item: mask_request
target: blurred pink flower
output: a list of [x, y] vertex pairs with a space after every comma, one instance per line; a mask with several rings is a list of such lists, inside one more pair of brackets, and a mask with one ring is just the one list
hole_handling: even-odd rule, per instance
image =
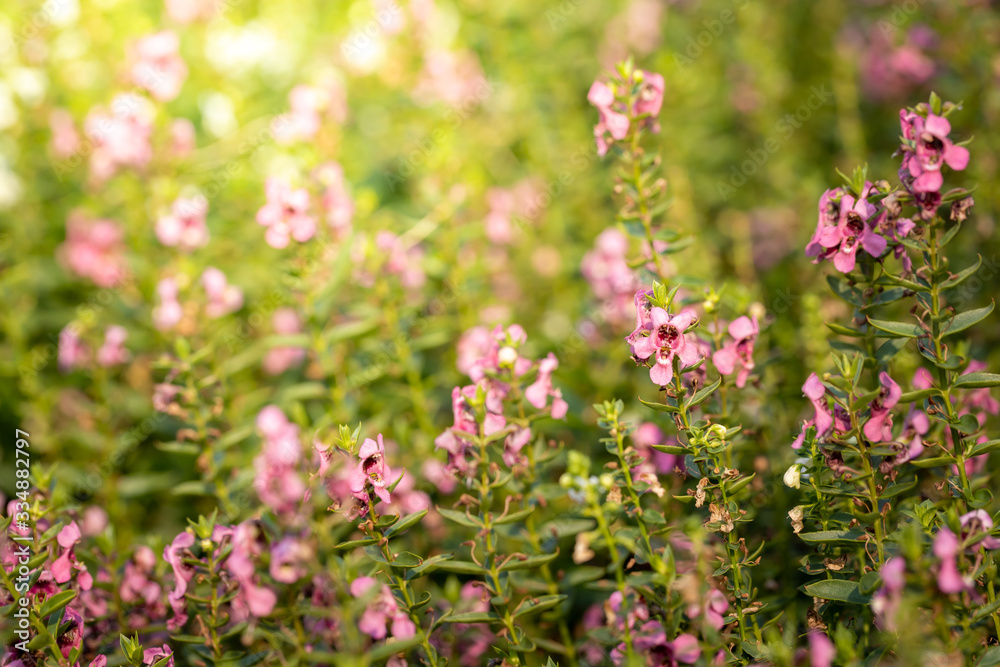
[[51, 148], [54, 155], [58, 158], [64, 159], [71, 156], [79, 150], [81, 143], [72, 115], [66, 109], [55, 109], [50, 113], [49, 120], [51, 135]]
[[739, 367], [736, 380], [736, 387], [743, 388], [749, 374], [755, 367], [753, 356], [754, 347], [759, 331], [759, 326], [755, 315], [752, 319], [746, 316], [741, 316], [729, 324], [728, 333], [732, 340], [727, 343], [712, 355], [713, 363], [721, 374], [730, 375]]
[[199, 20], [210, 19], [216, 12], [217, 0], [165, 0], [167, 13], [171, 20], [183, 24], [187, 24]]
[[206, 245], [209, 240], [209, 231], [205, 221], [208, 203], [202, 196], [197, 198], [179, 198], [172, 203], [171, 213], [160, 218], [156, 224], [155, 231], [160, 242], [167, 246], [176, 246], [185, 251], [189, 251]]
[[[306, 352], [305, 348], [288, 346], [270, 348], [267, 353], [262, 364], [264, 371], [271, 375], [277, 375], [283, 373], [289, 369], [302, 363], [305, 358]], [[301, 333], [301, 324], [297, 312], [291, 308], [282, 308], [276, 310], [272, 318], [272, 323], [276, 334], [285, 336]]]
[[322, 208], [325, 212], [328, 225], [337, 239], [345, 237], [351, 228], [355, 208], [353, 200], [349, 194], [341, 165], [335, 162], [330, 162], [322, 165], [316, 170], [317, 177], [324, 189], [320, 202]]
[[176, 280], [172, 278], [163, 278], [158, 284], [156, 290], [160, 303], [153, 310], [152, 317], [154, 325], [159, 331], [166, 331], [174, 328], [181, 321], [183, 314], [183, 310], [178, 300], [178, 286]]
[[140, 39], [130, 48], [131, 75], [135, 84], [149, 91], [154, 98], [161, 102], [169, 102], [177, 97], [188, 74], [187, 66], [179, 53], [179, 39], [177, 34], [171, 30], [163, 30]]
[[77, 324], [71, 323], [62, 329], [59, 335], [58, 356], [59, 369], [64, 373], [86, 366], [89, 359], [90, 349], [80, 340]]
[[243, 293], [238, 287], [228, 284], [225, 274], [220, 269], [209, 267], [203, 272], [201, 281], [207, 297], [206, 315], [211, 318], [218, 318], [239, 310], [243, 304]]
[[358, 623], [358, 629], [377, 641], [386, 637], [389, 630], [395, 639], [406, 639], [416, 634], [416, 626], [406, 613], [401, 610], [388, 587], [367, 576], [362, 576], [354, 580], [349, 587], [352, 597], [368, 599], [373, 588], [375, 592], [374, 598], [370, 600]]
[[58, 248], [57, 255], [62, 263], [77, 275], [88, 278], [101, 287], [114, 287], [126, 277], [126, 267], [123, 255], [123, 229], [116, 223], [109, 220], [88, 220], [81, 214], [74, 212], [68, 217], [66, 225], [66, 241]]
[[277, 513], [285, 513], [293, 511], [302, 499], [306, 488], [298, 472], [298, 466], [302, 457], [299, 426], [289, 421], [280, 408], [269, 404], [261, 410], [256, 419], [256, 424], [263, 437], [262, 453], [253, 460], [256, 473], [254, 486], [261, 501]]
[[148, 164], [154, 154], [150, 142], [154, 112], [148, 100], [136, 94], [122, 93], [113, 98], [110, 113], [100, 108], [95, 108], [90, 111], [84, 123], [84, 131], [92, 145], [90, 164], [91, 176], [99, 183], [103, 182], [124, 166], [140, 170]]
[[877, 443], [892, 440], [892, 423], [891, 410], [898, 402], [902, 394], [900, 387], [886, 372], [881, 372], [879, 378], [882, 388], [878, 396], [869, 405], [871, 411], [870, 416], [863, 429], [865, 437], [872, 443]]
[[421, 265], [423, 251], [416, 245], [406, 246], [401, 237], [397, 236], [391, 232], [384, 230], [377, 233], [375, 237], [375, 248], [385, 256], [384, 270], [389, 274], [398, 276], [403, 287], [416, 289], [423, 286], [426, 281], [426, 276]]
[[279, 249], [287, 247], [291, 238], [301, 243], [309, 240], [316, 234], [316, 222], [314, 217], [308, 214], [309, 204], [309, 192], [302, 188], [293, 190], [289, 183], [276, 177], [269, 177], [265, 184], [266, 204], [258, 210], [256, 217], [257, 223], [268, 228], [265, 237], [268, 244], [274, 248]]
[[187, 157], [196, 148], [196, 133], [195, 128], [192, 122], [185, 118], [177, 118], [172, 120], [169, 127], [170, 141], [170, 152], [174, 157], [181, 158]]
[[123, 326], [113, 325], [106, 329], [104, 343], [97, 353], [97, 363], [102, 366], [108, 367], [126, 363], [130, 357], [130, 352], [123, 346], [128, 336], [128, 332]]

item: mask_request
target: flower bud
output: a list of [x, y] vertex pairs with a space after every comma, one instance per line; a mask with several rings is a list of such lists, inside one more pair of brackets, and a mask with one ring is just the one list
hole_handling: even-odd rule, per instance
[[614, 476], [609, 473], [605, 473], [600, 476], [600, 484], [605, 488], [610, 489], [614, 484]]
[[791, 488], [798, 489], [800, 488], [801, 476], [801, 464], [795, 463], [787, 470], [783, 477], [783, 481], [785, 485]]

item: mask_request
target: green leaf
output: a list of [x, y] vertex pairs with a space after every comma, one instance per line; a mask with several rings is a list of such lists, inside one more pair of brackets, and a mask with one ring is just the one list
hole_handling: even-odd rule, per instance
[[390, 565], [394, 567], [405, 568], [414, 568], [422, 564], [423, 560], [418, 556], [411, 552], [405, 551], [395, 555]]
[[995, 646], [988, 649], [979, 659], [976, 663], [976, 667], [996, 667], [1000, 666], [1000, 647]]
[[985, 319], [993, 310], [995, 305], [992, 301], [989, 306], [958, 314], [947, 322], [942, 328], [942, 336], [948, 336], [963, 331]]
[[900, 396], [899, 403], [905, 404], [920, 401], [930, 396], [942, 394], [939, 389], [931, 387], [933, 388], [918, 390], [904, 393]]
[[391, 537], [399, 534], [420, 521], [426, 515], [428, 510], [425, 509], [411, 514], [401, 519], [384, 533], [386, 537]]
[[514, 618], [520, 618], [536, 614], [555, 607], [568, 598], [566, 595], [545, 595], [537, 598], [533, 598], [521, 606], [513, 615]]
[[862, 331], [835, 323], [826, 322], [826, 325], [833, 333], [851, 337], [864, 337], [865, 333]]
[[860, 291], [849, 284], [844, 278], [833, 275], [827, 275], [826, 279], [831, 289], [837, 297], [852, 305], [859, 307], [863, 306], [864, 302]]
[[858, 582], [840, 579], [827, 579], [818, 581], [806, 585], [802, 588], [808, 595], [822, 599], [861, 604], [867, 604], [871, 597], [860, 592]]
[[171, 494], [175, 496], [211, 496], [215, 494], [215, 489], [210, 483], [196, 480], [191, 480], [175, 485], [171, 490]]
[[679, 407], [672, 405], [645, 401], [641, 398], [638, 400], [644, 405], [654, 410], [671, 413], [676, 413], [680, 412]]
[[436, 563], [436, 569], [462, 574], [482, 575], [484, 571], [482, 567], [471, 562], [463, 561], [448, 560]]
[[949, 456], [938, 456], [940, 457], [926, 458], [919, 458], [909, 461], [910, 464], [919, 468], [930, 468], [949, 465], [953, 464], [955, 462], [953, 458]]
[[503, 517], [494, 521], [493, 524], [500, 525], [518, 522], [527, 517], [534, 511], [535, 507], [533, 506], [527, 509], [510, 513]]
[[969, 453], [969, 457], [977, 456], [991, 452], [1000, 449], [1000, 439], [996, 439], [976, 444]]
[[252, 667], [264, 661], [268, 656], [271, 653], [267, 650], [254, 653], [251, 653], [236, 659], [224, 659], [216, 663], [216, 667]]
[[375, 661], [389, 658], [394, 655], [405, 652], [420, 645], [423, 641], [422, 637], [422, 633], [418, 632], [415, 636], [404, 639], [390, 638], [380, 645], [372, 648], [367, 651], [367, 656], [371, 661]]
[[721, 378], [714, 383], [701, 389], [690, 398], [686, 405], [688, 409], [701, 404], [703, 402], [710, 397], [721, 384], [723, 378]]
[[757, 473], [753, 473], [736, 481], [731, 484], [727, 481], [723, 481], [727, 495], [732, 496], [745, 488], [755, 477]]
[[954, 387], [959, 388], [982, 388], [1000, 386], [1000, 374], [984, 373], [970, 373], [959, 376], [954, 383]]
[[466, 623], [470, 624], [479, 623], [494, 623], [502, 621], [500, 616], [493, 612], [470, 612], [461, 614], [452, 614], [444, 620], [448, 623]]
[[652, 444], [650, 446], [658, 451], [675, 455], [687, 455], [692, 451], [687, 448], [682, 446], [659, 444]]
[[979, 255], [975, 264], [953, 276], [940, 285], [940, 289], [945, 290], [953, 288], [959, 285], [977, 272], [982, 264], [982, 256]]
[[823, 531], [799, 533], [799, 537], [807, 543], [820, 544], [856, 545], [865, 536], [865, 532], [860, 530], [844, 530], [840, 531]]
[[406, 574], [406, 579], [411, 580], [427, 572], [438, 568], [439, 564], [445, 561], [451, 560], [455, 557], [451, 554], [439, 554], [423, 560], [423, 562], [417, 566], [409, 569]]
[[464, 512], [437, 507], [437, 511], [448, 520], [463, 526], [475, 528], [481, 528], [484, 526], [479, 522], [478, 518], [474, 518]]
[[501, 567], [501, 571], [505, 571], [529, 569], [537, 568], [554, 560], [559, 554], [558, 550], [556, 553], [531, 556], [523, 560], [516, 558], [512, 558]]
[[369, 546], [374, 544], [378, 541], [373, 538], [362, 538], [362, 539], [347, 541], [340, 543], [334, 546], [334, 550], [352, 550], [356, 548]]
[[280, 392], [277, 402], [282, 403], [288, 403], [310, 399], [317, 399], [329, 396], [330, 390], [325, 384], [318, 382], [307, 382], [291, 386]]
[[924, 334], [924, 330], [917, 324], [878, 320], [868, 318], [868, 322], [877, 329], [894, 337], [916, 338]]
[[876, 360], [879, 365], [885, 365], [908, 344], [909, 340], [906, 338], [892, 338], [885, 341], [879, 348], [876, 353]]
[[77, 595], [76, 591], [62, 591], [46, 599], [40, 606], [38, 613], [38, 618], [45, 618], [65, 608]]
[[979, 422], [975, 415], [967, 414], [962, 416], [954, 427], [964, 434], [973, 434], [980, 430]]

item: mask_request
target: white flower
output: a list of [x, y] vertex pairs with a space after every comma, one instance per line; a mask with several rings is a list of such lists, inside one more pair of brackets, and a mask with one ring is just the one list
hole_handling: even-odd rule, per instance
[[785, 485], [791, 488], [798, 489], [800, 488], [801, 476], [801, 470], [802, 466], [798, 463], [794, 463], [786, 472], [783, 477], [783, 481]]
[[517, 360], [518, 356], [517, 352], [513, 347], [505, 346], [498, 351], [498, 358], [499, 364], [503, 366], [513, 366]]

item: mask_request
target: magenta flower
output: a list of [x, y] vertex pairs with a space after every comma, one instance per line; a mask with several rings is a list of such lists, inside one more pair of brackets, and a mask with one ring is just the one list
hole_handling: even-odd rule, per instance
[[906, 562], [902, 556], [895, 556], [886, 560], [880, 572], [882, 579], [882, 587], [874, 594], [871, 605], [876, 615], [876, 621], [879, 627], [891, 632], [895, 631], [895, 617], [901, 601], [906, 582], [905, 578]]
[[68, 623], [69, 627], [59, 636], [57, 641], [63, 658], [67, 658], [74, 649], [81, 649], [82, 647], [85, 624], [82, 614], [72, 607], [66, 606], [62, 623]]
[[359, 462], [350, 477], [350, 490], [357, 496], [367, 496], [367, 488], [369, 484], [379, 499], [386, 503], [391, 503], [388, 487], [392, 473], [385, 460], [385, 451], [382, 434], [377, 434], [377, 441], [369, 438], [364, 441], [358, 452]]
[[190, 547], [194, 545], [195, 539], [192, 533], [184, 531], [178, 534], [170, 545], [164, 546], [163, 558], [172, 568], [175, 579], [174, 590], [168, 594], [168, 601], [175, 616], [168, 622], [168, 626], [175, 631], [186, 623], [187, 619], [185, 594], [189, 583], [195, 574], [195, 568], [183, 560], [190, 555]]
[[869, 405], [871, 414], [863, 429], [865, 436], [870, 442], [875, 443], [892, 440], [892, 423], [891, 410], [898, 402], [902, 394], [900, 387], [891, 378], [886, 372], [881, 372], [879, 377], [882, 388], [879, 394]]
[[739, 367], [736, 380], [736, 386], [740, 388], [744, 387], [749, 374], [755, 367], [752, 355], [755, 343], [759, 333], [759, 327], [756, 316], [752, 320], [746, 316], [742, 316], [729, 324], [728, 332], [732, 340], [712, 355], [712, 361], [720, 373], [724, 375], [730, 375]]
[[188, 73], [187, 66], [179, 54], [179, 37], [169, 29], [139, 39], [131, 50], [131, 75], [135, 84], [149, 91], [154, 98], [162, 102], [169, 102], [177, 97]]
[[243, 292], [237, 287], [229, 284], [224, 273], [219, 269], [209, 266], [202, 275], [201, 281], [207, 297], [206, 314], [211, 318], [218, 318], [238, 310], [243, 306]]
[[128, 336], [128, 332], [123, 326], [113, 325], [106, 329], [104, 343], [97, 353], [97, 363], [102, 366], [109, 367], [125, 363], [129, 360], [130, 356], [129, 352], [125, 349], [124, 344]]
[[456, 367], [462, 373], [471, 377], [471, 370], [478, 361], [487, 355], [493, 342], [493, 338], [488, 327], [479, 325], [472, 327], [463, 333], [456, 346]]
[[309, 192], [304, 189], [293, 189], [289, 183], [275, 177], [269, 177], [265, 184], [266, 203], [258, 211], [256, 217], [257, 223], [268, 228], [264, 238], [272, 248], [279, 249], [287, 247], [291, 238], [301, 243], [310, 240], [316, 233], [316, 219], [308, 213], [309, 205]]
[[977, 509], [960, 516], [960, 521], [963, 531], [962, 539], [976, 538], [971, 541], [972, 545], [978, 544], [987, 549], [1000, 549], [1000, 539], [991, 535], [994, 525], [992, 518], [985, 510]]
[[418, 288], [424, 285], [426, 281], [426, 276], [422, 267], [423, 251], [418, 245], [407, 245], [402, 238], [388, 231], [384, 230], [377, 233], [375, 237], [375, 246], [384, 258], [384, 271], [390, 275], [398, 276], [402, 285], [407, 288]]
[[274, 580], [282, 583], [293, 584], [307, 574], [306, 564], [314, 557], [313, 550], [303, 541], [293, 537], [285, 537], [272, 546], [269, 572]]
[[643, 82], [639, 97], [635, 104], [635, 111], [636, 115], [641, 116], [657, 117], [661, 110], [664, 98], [665, 88], [665, 84], [663, 76], [657, 73], [653, 73], [646, 71], [640, 71], [643, 78]]
[[657, 473], [662, 474], [672, 474], [677, 467], [684, 469], [685, 465], [682, 457], [657, 450], [651, 447], [655, 444], [677, 444], [675, 439], [667, 437], [657, 425], [650, 422], [646, 422], [639, 425], [631, 435], [631, 439], [635, 445], [637, 453], [654, 466]]
[[549, 396], [553, 398], [551, 409], [551, 416], [555, 419], [561, 419], [565, 417], [568, 407], [566, 403], [562, 398], [561, 390], [552, 388], [551, 375], [558, 366], [558, 361], [554, 354], [549, 353], [547, 357], [539, 362], [537, 379], [525, 389], [524, 394], [526, 400], [537, 409], [542, 410], [547, 406]]
[[650, 369], [650, 378], [654, 383], [662, 386], [670, 383], [673, 377], [673, 362], [676, 357], [685, 365], [689, 366], [695, 364], [703, 357], [694, 342], [687, 340], [684, 333], [694, 320], [694, 315], [687, 310], [671, 317], [663, 308], [655, 307], [650, 312], [651, 331], [649, 335], [638, 340], [633, 348], [636, 357], [643, 360], [654, 357], [654, 362]]
[[160, 647], [156, 647], [144, 650], [142, 659], [143, 665], [152, 665], [156, 664], [165, 658], [169, 658], [164, 667], [174, 667], [173, 652], [167, 644], [164, 644]]
[[[904, 137], [908, 129], [914, 144], [914, 150], [904, 159], [904, 163], [913, 179], [912, 188], [915, 192], [926, 193], [939, 191], [944, 183], [940, 168], [945, 164], [957, 171], [965, 170], [969, 161], [969, 151], [963, 147], [956, 146], [947, 138], [951, 131], [950, 123], [944, 118], [930, 113], [925, 120], [919, 116], [909, 116], [904, 120]], [[905, 129], [906, 124], [911, 126]]]
[[[668, 641], [665, 629], [659, 621], [649, 620], [639, 627], [633, 642], [634, 649], [645, 654], [647, 659], [646, 664], [655, 667], [678, 667], [680, 663], [691, 664], [697, 662], [701, 654], [701, 649], [697, 638], [691, 634], [683, 633], [679, 635], [672, 641]], [[612, 662], [617, 666], [626, 665], [625, 644], [623, 643], [613, 649], [611, 654]]]
[[835, 424], [835, 419], [828, 406], [825, 395], [827, 390], [816, 373], [811, 373], [802, 387], [803, 392], [813, 405], [815, 412], [814, 418], [803, 423], [802, 430], [792, 445], [793, 450], [801, 448], [807, 431], [812, 426], [816, 426], [816, 437], [821, 438], [828, 434]]
[[163, 245], [172, 247], [176, 246], [182, 250], [189, 251], [206, 245], [209, 240], [209, 232], [206, 224], [207, 202], [204, 198], [179, 198], [171, 205], [171, 213], [160, 218], [156, 224], [155, 231], [158, 239]]
[[725, 624], [724, 621], [724, 616], [729, 607], [729, 603], [725, 594], [718, 589], [712, 588], [707, 595], [700, 603], [690, 604], [687, 608], [687, 613], [688, 617], [693, 619], [699, 617], [704, 609], [706, 622], [717, 631], [721, 630]]
[[824, 632], [816, 630], [808, 632], [810, 663], [811, 667], [831, 667], [833, 660], [836, 656], [836, 650], [833, 644]]
[[401, 610], [391, 592], [387, 587], [370, 577], [363, 576], [354, 580], [350, 586], [351, 595], [357, 598], [366, 598], [370, 596], [372, 589], [376, 589], [374, 599], [370, 600], [358, 623], [358, 629], [367, 634], [374, 640], [380, 640], [386, 637], [389, 632], [397, 639], [406, 639], [412, 637], [416, 634], [416, 626], [406, 613]]
[[62, 584], [70, 581], [73, 569], [79, 572], [77, 579], [81, 589], [89, 591], [93, 583], [93, 578], [89, 573], [85, 565], [76, 559], [74, 553], [74, 546], [82, 540], [81, 533], [77, 523], [73, 521], [62, 528], [57, 536], [57, 542], [62, 549], [62, 553], [52, 565], [51, 570], [54, 582]]
[[125, 566], [119, 591], [122, 601], [129, 603], [141, 603], [151, 607], [158, 605], [161, 592], [161, 586], [150, 578], [154, 573], [156, 557], [153, 551], [147, 546], [139, 546], [132, 558]]
[[[615, 95], [611, 88], [602, 82], [596, 80], [592, 85], [588, 93], [587, 99], [599, 112], [599, 123], [593, 128], [599, 156], [604, 156], [607, 152], [610, 143], [616, 140], [622, 140], [627, 136], [629, 125], [629, 120], [627, 115], [615, 111], [611, 108], [615, 101]], [[606, 138], [607, 134], [611, 136], [611, 142]]]
[[[250, 616], [261, 618], [270, 615], [277, 601], [276, 593], [266, 586], [259, 585], [255, 570], [254, 559], [259, 557], [263, 549], [261, 541], [257, 539], [258, 529], [253, 520], [242, 523], [234, 527], [231, 532], [233, 548], [225, 566], [239, 583], [238, 595], [233, 601], [234, 616], [242, 620]], [[222, 534], [228, 534], [228, 528]]]
[[956, 593], [972, 589], [971, 584], [964, 579], [957, 568], [957, 558], [960, 548], [959, 539], [945, 526], [938, 532], [933, 545], [933, 554], [942, 561], [938, 569], [937, 580], [939, 589], [945, 594]]

